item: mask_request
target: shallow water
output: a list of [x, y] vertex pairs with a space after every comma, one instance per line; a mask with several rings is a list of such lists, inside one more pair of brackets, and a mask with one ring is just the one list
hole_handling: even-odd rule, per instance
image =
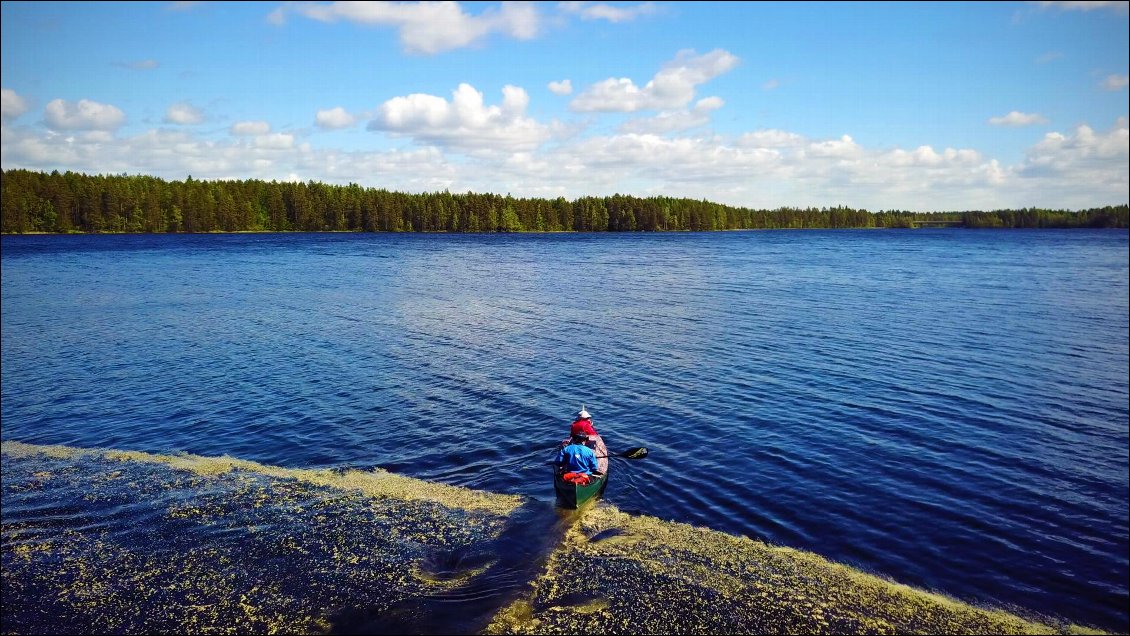
[[619, 508], [809, 550], [903, 582], [980, 603], [1027, 608], [1121, 632], [1127, 630], [1128, 280], [1126, 232], [918, 230], [633, 235], [409, 236], [377, 235], [101, 236], [2, 237], [2, 412], [4, 441], [230, 456], [293, 468], [382, 468], [430, 480], [553, 501], [544, 463], [581, 402], [613, 450], [648, 446], [647, 460], [615, 460], [605, 498]]

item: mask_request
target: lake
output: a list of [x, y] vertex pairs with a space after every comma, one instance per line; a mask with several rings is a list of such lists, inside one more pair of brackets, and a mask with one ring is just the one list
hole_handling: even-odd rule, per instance
[[546, 462], [583, 403], [613, 452], [645, 445], [647, 459], [615, 461], [605, 499], [620, 509], [802, 549], [905, 583], [984, 605], [1020, 608], [1124, 633], [1128, 628], [1128, 252], [1126, 230], [1001, 230], [926, 229], [635, 234], [426, 235], [326, 234], [2, 236], [2, 434], [5, 441], [231, 457], [286, 467], [380, 468], [427, 480], [553, 501]]

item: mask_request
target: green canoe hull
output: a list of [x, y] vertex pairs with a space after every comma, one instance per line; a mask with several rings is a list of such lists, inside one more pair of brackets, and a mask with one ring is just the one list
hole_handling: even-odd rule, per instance
[[[554, 485], [559, 505], [566, 508], [577, 508], [589, 501], [602, 495], [607, 484], [609, 469], [608, 451], [601, 436], [590, 436], [588, 445], [593, 449], [597, 459], [597, 471], [600, 475], [594, 475], [594, 478], [589, 484], [582, 486], [567, 482], [563, 479], [560, 471], [555, 469], [554, 474]], [[568, 444], [570, 440], [566, 439], [561, 442], [561, 448]]]
[[580, 485], [568, 482], [555, 472], [554, 479], [554, 484], [558, 502], [564, 508], [577, 508], [589, 501], [602, 495], [607, 484], [607, 475], [601, 475], [586, 485]]

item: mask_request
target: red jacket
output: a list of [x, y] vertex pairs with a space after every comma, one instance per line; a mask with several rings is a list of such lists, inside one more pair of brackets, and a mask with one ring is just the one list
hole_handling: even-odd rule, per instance
[[593, 427], [590, 420], [582, 419], [578, 419], [572, 423], [570, 434], [570, 436], [581, 434], [591, 436], [597, 436], [598, 434]]

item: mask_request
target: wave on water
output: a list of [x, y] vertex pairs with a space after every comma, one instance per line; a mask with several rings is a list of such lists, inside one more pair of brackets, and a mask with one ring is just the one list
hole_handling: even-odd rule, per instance
[[1049, 619], [1039, 622], [995, 609], [982, 609], [865, 574], [812, 554], [645, 516], [628, 515], [603, 502], [579, 511], [564, 511], [532, 499], [436, 484], [379, 471], [285, 469], [237, 459], [46, 446], [2, 442], [2, 633], [749, 633], [753, 632], [982, 633], [1075, 633], [1083, 629]]

